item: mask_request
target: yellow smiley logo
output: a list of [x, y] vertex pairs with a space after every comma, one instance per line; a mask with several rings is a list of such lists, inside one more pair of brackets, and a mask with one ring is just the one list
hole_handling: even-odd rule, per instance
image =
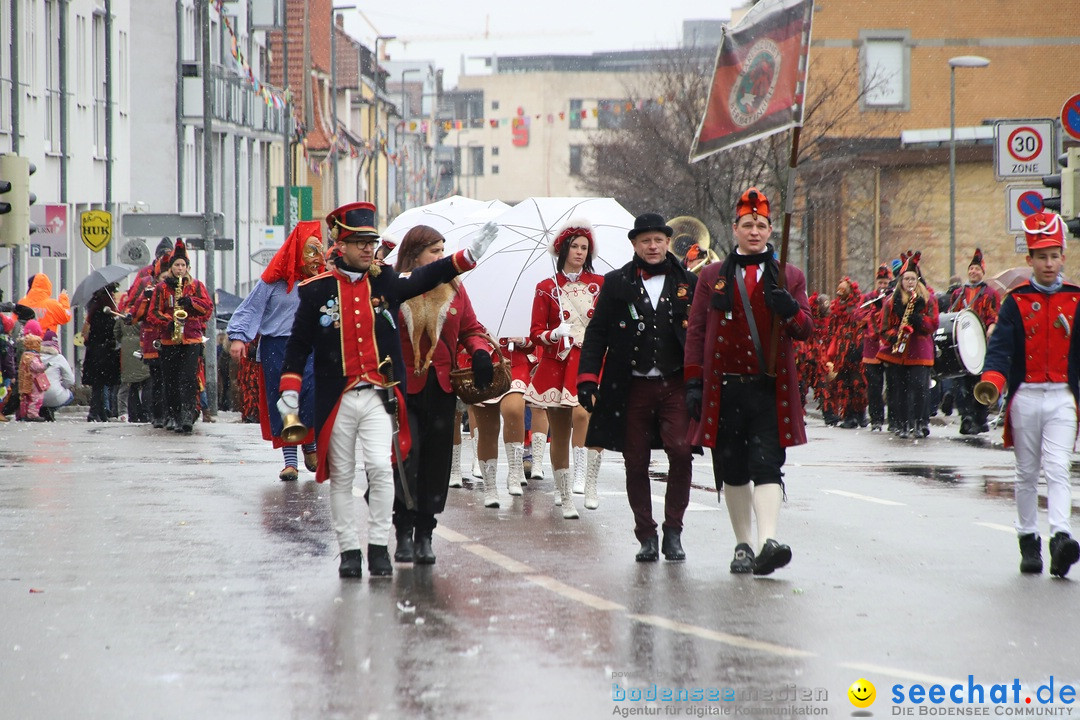
[[866, 679], [860, 678], [849, 687], [848, 692], [848, 696], [851, 703], [858, 708], [866, 708], [873, 704], [876, 697], [876, 690], [874, 685]]

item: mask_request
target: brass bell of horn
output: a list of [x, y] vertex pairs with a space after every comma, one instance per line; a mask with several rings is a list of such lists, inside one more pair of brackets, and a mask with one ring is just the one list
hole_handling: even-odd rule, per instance
[[291, 444], [299, 444], [304, 440], [308, 433], [308, 429], [301, 421], [298, 414], [290, 413], [283, 416], [283, 428], [281, 433], [281, 437], [284, 442]]
[[702, 251], [708, 251], [710, 247], [710, 233], [703, 222], [692, 216], [680, 216], [670, 220], [668, 224], [673, 230], [671, 250], [680, 260], [684, 258], [691, 245], [698, 245]]
[[985, 406], [991, 406], [997, 403], [999, 396], [999, 391], [994, 383], [987, 381], [979, 381], [973, 389], [973, 396], [979, 403]]

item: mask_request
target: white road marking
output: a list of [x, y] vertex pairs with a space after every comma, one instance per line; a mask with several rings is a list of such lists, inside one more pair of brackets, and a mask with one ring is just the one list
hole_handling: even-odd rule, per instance
[[782, 646], [696, 626], [653, 615], [647, 615], [627, 614], [628, 618], [634, 621], [652, 625], [672, 631], [722, 643], [730, 646], [759, 651], [786, 657], [814, 657], [815, 653]]
[[484, 559], [510, 572], [517, 573], [535, 573], [536, 571], [528, 565], [519, 562], [492, 549], [480, 544], [473, 543], [462, 546], [467, 550]]
[[470, 538], [456, 532], [448, 529], [441, 525], [435, 527], [434, 533], [441, 538], [449, 542], [457, 543], [468, 542]]
[[526, 579], [548, 590], [571, 600], [602, 611], [626, 611], [625, 607], [616, 603], [567, 585], [548, 576], [542, 575], [529, 575]]
[[957, 684], [964, 684], [958, 680], [903, 670], [886, 666], [867, 663], [848, 663], [842, 662], [837, 664], [842, 668], [850, 669], [863, 674], [882, 675], [919, 682], [927, 685], [938, 684], [946, 687]]
[[821, 492], [865, 501], [890, 506], [904, 506], [904, 503], [878, 498], [871, 496], [840, 490], [830, 489], [822, 489]]
[[1017, 530], [1013, 527], [994, 523], [984, 522], [974, 522], [975, 525], [1012, 534], [1016, 534]]

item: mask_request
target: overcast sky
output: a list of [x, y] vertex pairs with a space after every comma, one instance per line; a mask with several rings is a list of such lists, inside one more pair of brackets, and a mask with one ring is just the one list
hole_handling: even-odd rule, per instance
[[550, 54], [587, 54], [597, 51], [650, 49], [675, 46], [681, 42], [683, 19], [730, 19], [732, 7], [744, 5], [743, 0], [664, 0], [660, 2], [591, 0], [440, 0], [335, 0], [335, 6], [355, 5], [359, 10], [342, 10], [348, 32], [373, 48], [376, 34], [396, 36], [400, 39], [417, 38], [409, 42], [389, 41], [389, 60], [434, 60], [437, 67], [444, 67], [446, 87], [454, 87], [463, 56]]

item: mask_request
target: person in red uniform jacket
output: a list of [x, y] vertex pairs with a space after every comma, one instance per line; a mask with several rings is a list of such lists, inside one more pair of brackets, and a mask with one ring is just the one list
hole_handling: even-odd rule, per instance
[[880, 328], [881, 342], [877, 358], [885, 364], [890, 420], [900, 438], [919, 438], [929, 436], [929, 391], [930, 373], [934, 364], [935, 350], [933, 335], [938, 326], [938, 308], [933, 291], [924, 283], [919, 265], [921, 253], [915, 252], [907, 259], [899, 274], [899, 278], [893, 293], [884, 303]]
[[[160, 360], [165, 389], [166, 420], [165, 429], [171, 429], [184, 434], [191, 434], [195, 420], [199, 417], [198, 400], [199, 389], [198, 382], [199, 363], [203, 349], [203, 336], [214, 306], [205, 284], [189, 275], [189, 262], [184, 243], [178, 239], [169, 260], [169, 272], [164, 281], [157, 285], [150, 300], [148, 321], [160, 330]], [[175, 315], [180, 308], [188, 314], [178, 328]]]
[[[721, 264], [712, 264], [703, 270], [693, 299], [685, 348], [686, 405], [691, 418], [691, 444], [712, 447], [714, 479], [719, 492], [722, 488], [737, 543], [730, 569], [732, 573], [770, 574], [791, 560], [791, 548], [775, 539], [784, 492], [782, 471], [787, 448], [807, 442], [792, 341], [809, 339], [814, 329], [802, 271], [786, 264], [783, 287], [778, 282], [780, 269], [768, 240], [772, 232], [769, 201], [763, 192], [751, 187], [738, 199], [733, 228], [736, 245]], [[773, 324], [780, 330], [775, 359], [775, 378], [766, 374]], [[757, 521], [757, 553], [752, 545], [752, 515]]]
[[[589, 413], [578, 403], [577, 382], [580, 349], [605, 277], [593, 272], [594, 243], [590, 225], [573, 221], [555, 237], [550, 250], [556, 257], [557, 276], [537, 283], [532, 312], [531, 337], [540, 350], [540, 361], [525, 396], [525, 402], [547, 409], [551, 439], [551, 464], [556, 480], [555, 504], [562, 506], [563, 518], [578, 518], [573, 492], [584, 493], [586, 509], [598, 508], [597, 482], [602, 452], [600, 447], [584, 447], [589, 423]], [[574, 448], [574, 479], [570, 479], [570, 445]]]
[[[977, 248], [968, 267], [968, 283], [955, 289], [952, 293], [948, 312], [957, 312], [964, 309], [972, 310], [979, 318], [988, 340], [996, 324], [1000, 303], [1000, 299], [996, 291], [985, 283], [983, 279], [986, 271], [984, 257], [981, 249]], [[960, 433], [966, 435], [974, 435], [989, 431], [987, 420], [988, 408], [980, 403], [975, 402], [972, 393], [975, 385], [979, 380], [979, 375], [966, 375], [959, 381], [961, 388], [957, 401], [957, 405], [961, 415]]]
[[975, 394], [980, 401], [992, 405], [1008, 387], [1004, 444], [1014, 449], [1016, 470], [1015, 495], [1018, 516], [1016, 525], [1021, 555], [1020, 572], [1033, 574], [1042, 573], [1041, 540], [1038, 533], [1038, 517], [1040, 466], [1045, 477], [1050, 536], [1050, 575], [1063, 577], [1080, 558], [1080, 545], [1070, 534], [1071, 503], [1070, 460], [1077, 433], [1078, 376], [1080, 372], [1080, 334], [1076, 330], [1080, 317], [1080, 286], [1064, 283], [1061, 273], [1065, 262], [1064, 223], [1059, 215], [1042, 211], [1025, 218], [1025, 236], [1029, 250], [1028, 263], [1033, 269], [1032, 280], [1010, 292], [1002, 303], [995, 331], [990, 340], [981, 380]]
[[862, 358], [863, 370], [867, 388], [867, 401], [870, 418], [871, 432], [881, 432], [885, 420], [884, 385], [884, 370], [881, 362], [877, 357], [880, 346], [879, 330], [883, 303], [888, 293], [892, 275], [890, 268], [884, 263], [879, 266], [876, 273], [874, 290], [862, 298], [862, 307], [859, 316], [862, 340]]
[[826, 373], [835, 401], [841, 428], [852, 429], [865, 424], [866, 399], [866, 381], [863, 374], [862, 361], [863, 339], [860, 332], [860, 306], [862, 298], [857, 283], [846, 275], [838, 285], [836, 294], [830, 304], [827, 329]]
[[[450, 381], [450, 373], [459, 345], [469, 351], [475, 382], [479, 388], [490, 384], [493, 374], [490, 347], [484, 338], [486, 330], [478, 321], [465, 289], [455, 278], [404, 302], [399, 312], [399, 328], [406, 374], [406, 405], [412, 443], [404, 464], [405, 478], [397, 477], [393, 517], [397, 541], [395, 561], [434, 564], [432, 537], [437, 515], [445, 508], [450, 477], [456, 400]], [[419, 224], [410, 229], [402, 239], [394, 269], [403, 277], [442, 258], [446, 240], [436, 229]], [[414, 504], [413, 510], [407, 507], [402, 491], [406, 483]]]
[[164, 382], [160, 367], [159, 350], [162, 327], [153, 323], [148, 317], [151, 301], [155, 288], [168, 275], [170, 256], [173, 248], [171, 242], [166, 246], [163, 241], [157, 248], [162, 252], [150, 266], [150, 271], [129, 288], [127, 307], [132, 316], [132, 320], [140, 326], [140, 351], [142, 355], [142, 361], [148, 365], [150, 373], [150, 397], [151, 421], [154, 428], [162, 429], [166, 422], [166, 406]]
[[499, 232], [492, 222], [484, 226], [465, 250], [415, 269], [407, 278], [373, 261], [379, 236], [374, 224], [376, 207], [370, 202], [356, 202], [337, 208], [326, 217], [334, 244], [328, 271], [299, 284], [300, 302], [286, 348], [281, 377], [278, 410], [283, 414], [297, 413], [303, 373], [309, 356], [314, 353], [315, 391], [315, 427], [318, 453], [317, 482], [329, 479], [331, 518], [341, 553], [339, 578], [360, 578], [363, 562], [353, 488], [358, 462], [367, 478], [368, 524], [368, 568], [372, 576], [387, 577], [394, 573], [388, 549], [394, 494], [392, 456], [403, 462], [408, 453], [409, 431], [404, 415], [401, 382], [407, 374], [402, 352], [398, 312], [403, 302], [447, 282], [473, 266]]

